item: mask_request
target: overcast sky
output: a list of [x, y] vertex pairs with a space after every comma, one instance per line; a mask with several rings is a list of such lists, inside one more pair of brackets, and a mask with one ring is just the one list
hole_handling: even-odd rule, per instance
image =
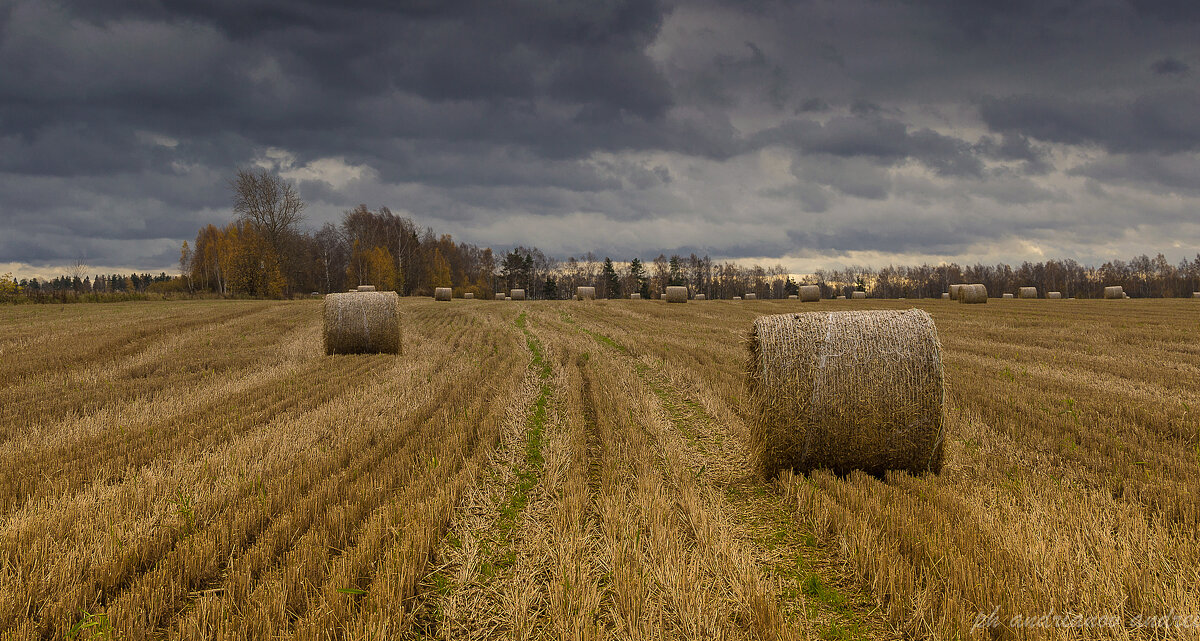
[[533, 245], [559, 257], [591, 251], [621, 259], [679, 253], [783, 264], [795, 272], [846, 265], [954, 261], [967, 263], [1072, 258], [1088, 263], [1163, 251], [1172, 261], [1200, 253], [1200, 2], [1185, 0], [1065, 2], [1038, 0], [656, 2], [588, 0], [357, 2], [298, 0], [0, 0], [0, 272], [47, 273], [81, 258], [95, 269], [176, 270], [180, 246], [203, 225], [231, 221], [230, 179], [238, 166], [268, 166], [297, 182], [312, 229], [360, 203], [391, 208], [456, 239], [487, 246]]

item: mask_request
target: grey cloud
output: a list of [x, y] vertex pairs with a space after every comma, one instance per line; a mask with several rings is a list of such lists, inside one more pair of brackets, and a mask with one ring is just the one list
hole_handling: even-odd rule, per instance
[[1165, 75], [1181, 75], [1187, 72], [1191, 68], [1187, 64], [1173, 57], [1168, 57], [1157, 60], [1151, 64], [1151, 70], [1158, 74]]

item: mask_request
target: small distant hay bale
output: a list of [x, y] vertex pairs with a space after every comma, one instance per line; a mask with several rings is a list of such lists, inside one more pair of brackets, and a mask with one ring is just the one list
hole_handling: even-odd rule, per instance
[[576, 300], [594, 300], [596, 297], [596, 292], [595, 287], [587, 286], [580, 286], [576, 288]]
[[961, 284], [952, 284], [948, 286], [948, 293], [950, 294], [950, 298], [954, 300], [958, 300], [961, 292], [961, 288], [965, 285]]
[[757, 295], [754, 293], [746, 293], [743, 298], [745, 300], [757, 300]]
[[526, 299], [526, 293], [524, 289], [512, 289], [509, 297], [513, 300], [521, 301]]
[[1123, 297], [1124, 299], [1128, 299], [1131, 298], [1129, 294], [1125, 293], [1123, 293]]
[[866, 299], [866, 291], [853, 291], [851, 294], [851, 299], [856, 300]]
[[685, 286], [669, 286], [665, 288], [665, 292], [663, 298], [669, 303], [686, 303], [688, 300], [688, 288]]
[[1036, 287], [1030, 287], [1020, 287], [1017, 294], [1018, 298], [1025, 299], [1034, 299], [1038, 298], [1038, 292]]
[[401, 350], [401, 334], [399, 312], [399, 298], [395, 291], [383, 292], [359, 292], [330, 294], [324, 297], [322, 307], [324, 348], [327, 355], [381, 353], [399, 354]]
[[959, 290], [959, 299], [960, 303], [973, 304], [987, 303], [988, 297], [986, 286], [982, 284], [971, 284], [969, 285], [962, 285]]
[[941, 294], [941, 298], [944, 299], [949, 299], [951, 298], [951, 294], [947, 292], [945, 292]]
[[506, 296], [505, 292], [495, 292], [494, 297], [497, 300], [503, 300], [507, 297]]
[[1192, 297], [1200, 299], [1200, 291], [1198, 291], [1192, 293]]
[[741, 301], [743, 297], [739, 296], [734, 296], [732, 300], [737, 301]]
[[943, 459], [944, 379], [940, 344], [933, 320], [923, 309], [797, 313], [758, 317], [749, 333], [749, 357], [746, 369], [751, 417], [749, 439], [755, 469], [769, 479], [785, 468], [803, 472], [823, 468], [842, 475], [858, 469], [879, 476], [889, 470], [904, 470], [914, 474], [940, 471]]
[[899, 297], [898, 300], [906, 300], [906, 297]]
[[787, 299], [792, 300], [798, 300], [800, 296], [796, 295], [789, 295], [788, 294]]
[[1061, 292], [1055, 291], [1047, 292], [1046, 297], [1048, 299], [1061, 299], [1062, 297]]
[[641, 298], [641, 294], [639, 293], [631, 293], [630, 295], [630, 299], [633, 300], [640, 300]]
[[1105, 286], [1103, 292], [1104, 299], [1120, 299], [1124, 298], [1123, 286]]
[[504, 296], [504, 298], [503, 300], [507, 301], [511, 301], [514, 299], [510, 296]]
[[376, 287], [373, 285], [359, 285], [356, 291], [361, 292], [372, 292], [376, 291]]
[[452, 288], [446, 287], [435, 287], [434, 297], [435, 301], [450, 301], [452, 298]]
[[470, 292], [467, 292], [463, 294], [464, 299], [474, 299], [474, 293]]
[[799, 297], [802, 302], [815, 302], [820, 300], [821, 291], [819, 285], [804, 285], [799, 287]]
[[1002, 299], [1013, 299], [1014, 295], [1010, 293], [1003, 293], [1002, 295]]
[[845, 295], [838, 295], [836, 298], [836, 300], [845, 300], [847, 299]]
[[698, 301], [702, 301], [706, 300], [706, 295], [704, 294], [696, 294], [693, 298], [693, 300]]

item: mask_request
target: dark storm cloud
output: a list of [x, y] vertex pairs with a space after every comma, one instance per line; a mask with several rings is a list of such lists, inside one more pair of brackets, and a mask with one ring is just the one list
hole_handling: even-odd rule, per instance
[[[296, 176], [316, 224], [359, 202], [403, 208], [425, 224], [484, 230], [510, 240], [526, 230], [498, 226], [514, 213], [546, 220], [545, 250], [596, 243], [656, 254], [654, 246], [593, 237], [554, 220], [578, 214], [619, 231], [640, 221], [708, 230], [659, 251], [699, 248], [720, 256], [760, 256], [801, 247], [812, 251], [953, 252], [990, 239], [1090, 223], [1115, 236], [1136, 223], [1127, 215], [1100, 213], [1088, 196], [1115, 185], [1152, 194], [1166, 188], [1195, 198], [1195, 156], [1200, 150], [1200, 96], [1192, 70], [1200, 56], [1200, 4], [1188, 1], [1042, 2], [1027, 0], [980, 2], [669, 2], [565, 0], [331, 1], [301, 0], [11, 0], [0, 5], [0, 263], [57, 261], [80, 253], [159, 260], [203, 223], [228, 221], [228, 175], [278, 149], [288, 157], [276, 169]], [[1176, 215], [1148, 205], [1141, 225]], [[962, 223], [982, 201], [991, 222]], [[339, 180], [312, 168], [328, 166], [348, 174]], [[1070, 192], [1065, 183], [1089, 181], [1087, 192]], [[1073, 161], [1075, 145], [1089, 153], [1087, 161]], [[935, 233], [913, 232], [917, 218]]]

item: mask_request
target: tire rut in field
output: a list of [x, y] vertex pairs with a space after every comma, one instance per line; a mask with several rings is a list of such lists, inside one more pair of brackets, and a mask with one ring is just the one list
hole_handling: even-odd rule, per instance
[[800, 526], [788, 509], [786, 498], [775, 488], [754, 477], [746, 464], [747, 454], [737, 434], [712, 416], [664, 373], [633, 357], [623, 345], [604, 334], [584, 329], [586, 333], [631, 363], [640, 380], [649, 388], [680, 435], [691, 456], [689, 464], [701, 484], [718, 491], [711, 494], [734, 519], [741, 532], [739, 536], [751, 550], [760, 568], [782, 587], [777, 596], [785, 613], [793, 623], [801, 623], [822, 637], [879, 639], [895, 637], [884, 620], [872, 614], [874, 607], [869, 598], [837, 571], [838, 565], [831, 552], [823, 548], [813, 535]]

